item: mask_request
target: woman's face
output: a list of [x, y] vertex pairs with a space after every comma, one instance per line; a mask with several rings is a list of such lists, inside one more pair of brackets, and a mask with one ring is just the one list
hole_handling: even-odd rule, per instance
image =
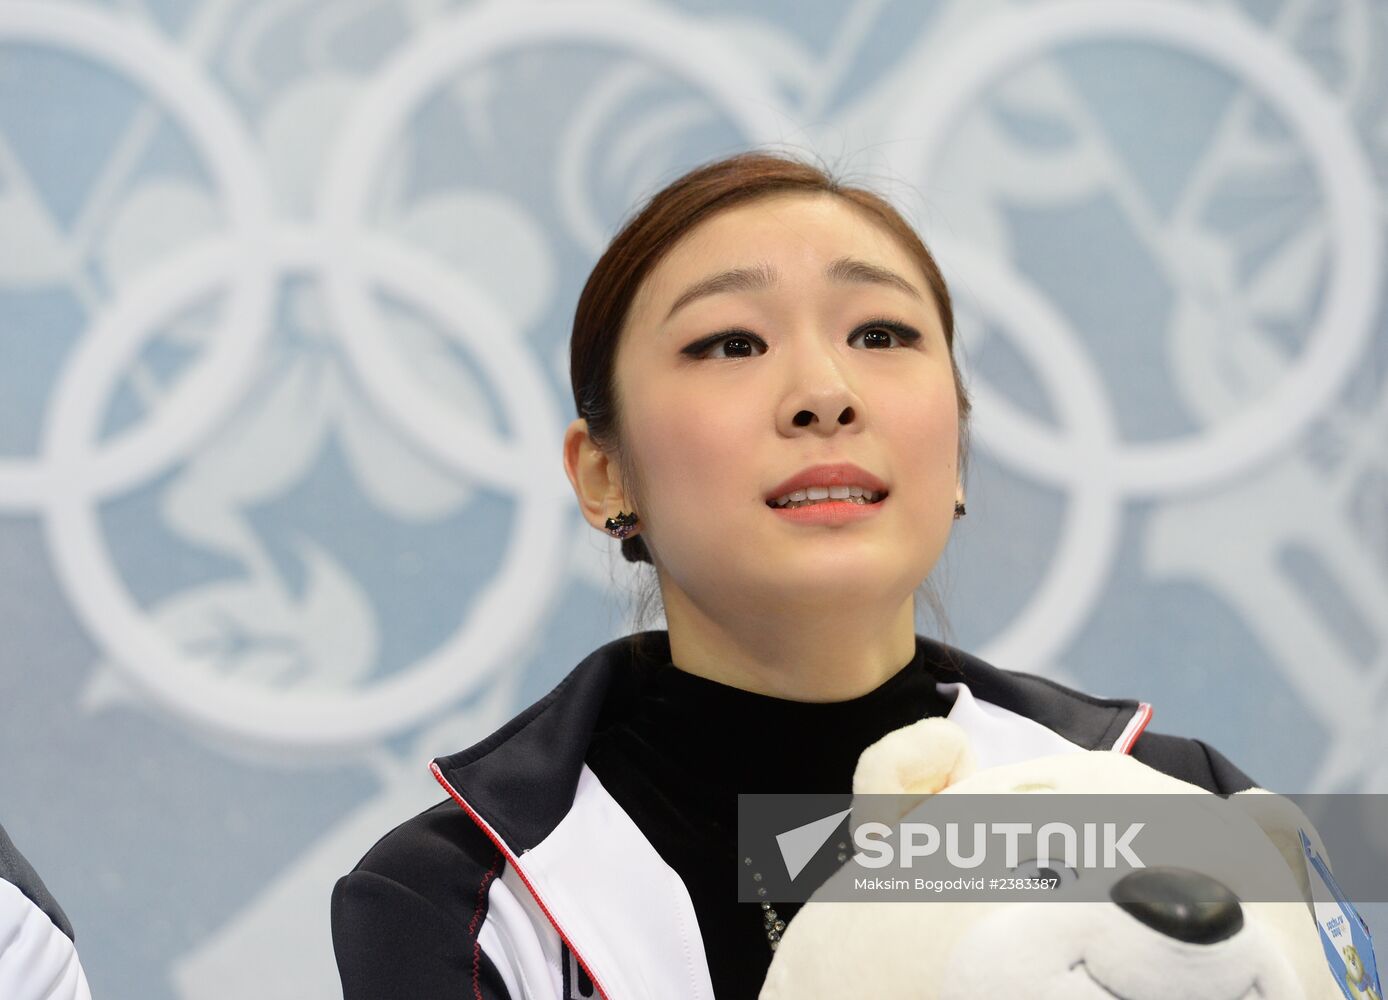
[[[950, 357], [940, 317], [919, 267], [891, 235], [850, 203], [829, 195], [776, 195], [719, 213], [687, 234], [647, 276], [631, 306], [615, 363], [624, 447], [639, 476], [641, 529], [657, 564], [668, 609], [674, 588], [707, 613], [726, 614], [730, 608], [828, 609], [898, 597], [906, 601], [935, 564], [949, 536], [957, 490], [958, 413]], [[830, 463], [853, 463], [885, 484], [887, 497], [873, 506], [849, 508], [852, 516], [780, 513], [768, 505], [778, 488], [804, 469]]]

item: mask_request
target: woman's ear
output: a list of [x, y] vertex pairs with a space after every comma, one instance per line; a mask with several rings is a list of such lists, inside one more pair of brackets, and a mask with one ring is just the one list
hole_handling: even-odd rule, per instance
[[585, 518], [596, 528], [606, 531], [605, 522], [607, 518], [628, 509], [619, 469], [615, 460], [595, 443], [589, 434], [586, 420], [580, 417], [570, 424], [565, 433], [563, 450], [565, 470]]

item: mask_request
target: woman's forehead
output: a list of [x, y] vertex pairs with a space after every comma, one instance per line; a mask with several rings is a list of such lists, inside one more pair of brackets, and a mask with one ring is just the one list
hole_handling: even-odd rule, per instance
[[656, 307], [680, 294], [689, 283], [729, 269], [771, 269], [776, 272], [810, 269], [820, 271], [831, 259], [848, 258], [891, 267], [916, 284], [920, 282], [912, 257], [893, 235], [867, 213], [850, 202], [833, 194], [816, 192], [772, 195], [722, 211], [689, 230], [643, 280], [634, 305]]

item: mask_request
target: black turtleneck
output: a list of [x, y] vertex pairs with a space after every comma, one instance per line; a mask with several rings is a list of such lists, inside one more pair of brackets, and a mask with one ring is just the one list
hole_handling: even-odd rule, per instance
[[[922, 644], [914, 659], [873, 691], [846, 701], [823, 703], [800, 702], [749, 692], [683, 671], [671, 663], [652, 662], [633, 672], [609, 694], [586, 759], [590, 768], [688, 888], [699, 925], [717, 1000], [755, 1000], [772, 957], [758, 904], [736, 901], [737, 793], [776, 792], [851, 793], [853, 773], [860, 753], [885, 734], [926, 716], [947, 714], [949, 705], [937, 690]], [[799, 904], [773, 903], [781, 919], [790, 920]]]

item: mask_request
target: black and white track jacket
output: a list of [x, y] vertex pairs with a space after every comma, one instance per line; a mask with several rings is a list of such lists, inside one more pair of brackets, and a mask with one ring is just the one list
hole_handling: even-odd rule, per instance
[[[432, 762], [433, 773], [450, 797], [387, 834], [335, 888], [332, 899], [333, 936], [346, 1000], [393, 997], [492, 1000], [603, 998], [607, 1000], [714, 1000], [700, 930], [686, 887], [583, 761], [606, 695], [621, 671], [642, 669], [632, 652], [668, 660], [668, 634], [662, 631], [641, 633], [608, 643], [584, 659], [554, 690], [475, 746]], [[1091, 697], [1035, 676], [1002, 670], [953, 648], [920, 636], [928, 662], [951, 661], [962, 671], [938, 687], [953, 706], [948, 717], [967, 730], [980, 768], [1064, 752], [1107, 750], [1129, 754], [1166, 773], [1224, 795], [1253, 786], [1252, 780], [1202, 742], [1146, 732], [1152, 708], [1137, 701]]]
[[0, 827], [0, 998], [7, 1000], [90, 1000], [89, 987], [75, 949], [71, 924], [38, 875]]

